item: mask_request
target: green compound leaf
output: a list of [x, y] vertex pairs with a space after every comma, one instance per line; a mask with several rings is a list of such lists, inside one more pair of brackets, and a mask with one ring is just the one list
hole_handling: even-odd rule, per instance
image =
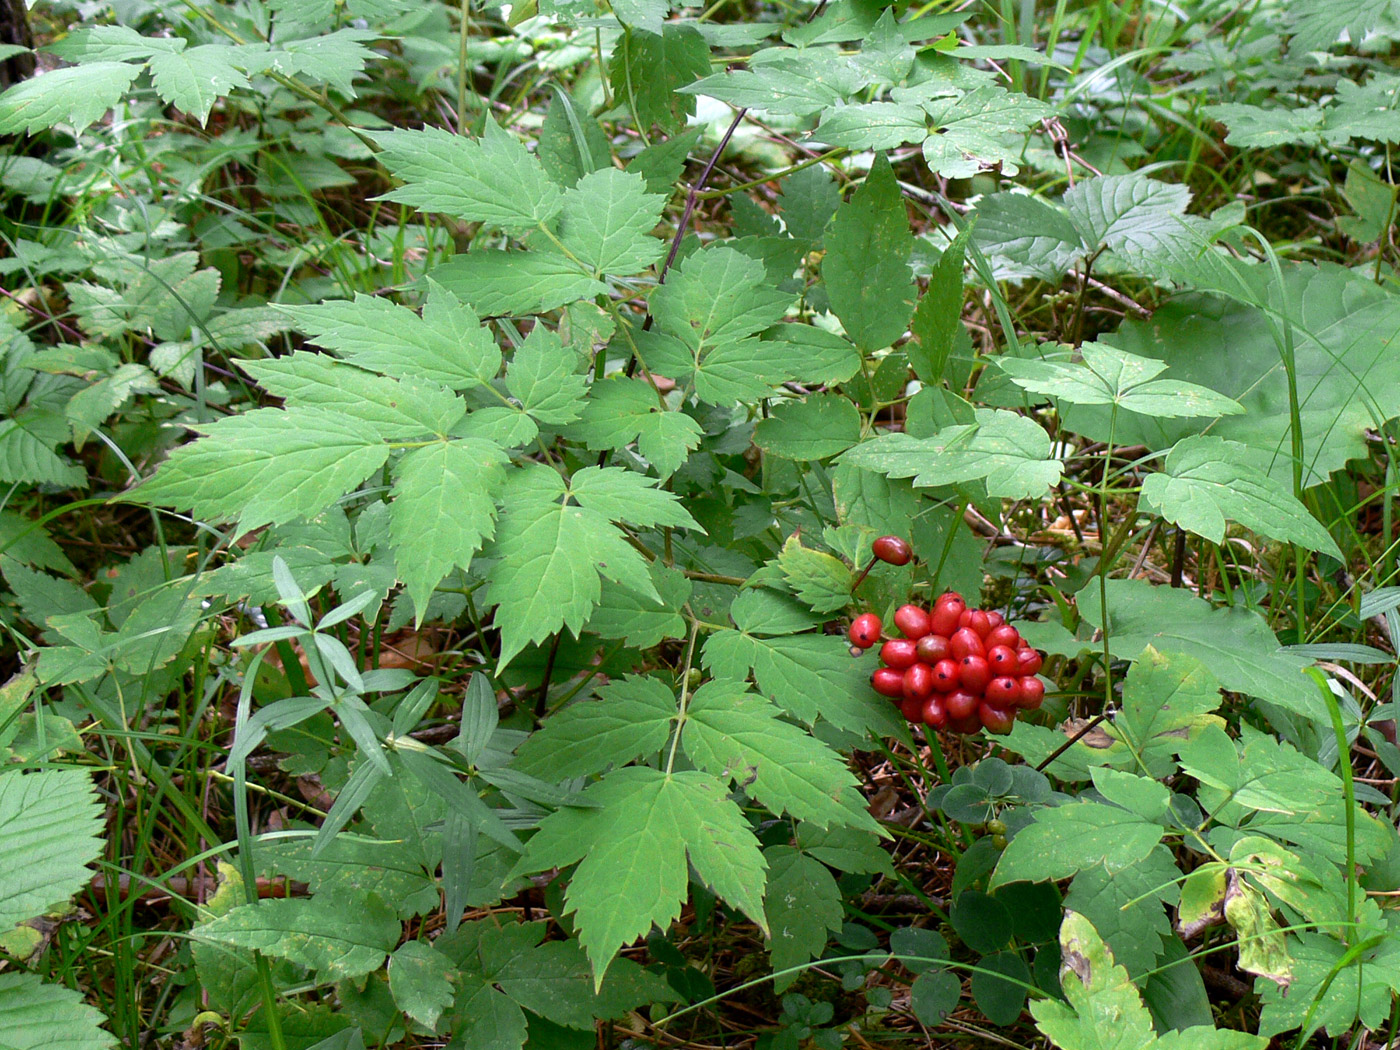
[[687, 860], [704, 883], [768, 932], [762, 906], [765, 864], [751, 829], [719, 780], [699, 771], [666, 772], [646, 767], [629, 767], [612, 772], [586, 790], [582, 798], [598, 808], [559, 810], [542, 821], [518, 867], [516, 874], [578, 864], [566, 893], [567, 912], [573, 914], [598, 985], [618, 950], [657, 925], [665, 928], [678, 916], [689, 885]]
[[982, 479], [990, 496], [1017, 499], [1039, 498], [1061, 478], [1064, 463], [1050, 457], [1050, 436], [1031, 419], [1005, 410], [978, 409], [975, 424], [946, 427], [930, 438], [916, 438], [904, 433], [889, 433], [861, 443], [841, 456], [840, 462], [870, 469], [893, 478], [913, 477], [916, 486], [932, 487]]
[[1048, 998], [1035, 1000], [1029, 1007], [1039, 1029], [1062, 1050], [1145, 1050], [1156, 1042], [1151, 1017], [1123, 967], [1119, 965], [1087, 918], [1076, 912], [1068, 912], [1061, 928], [1060, 939], [1062, 957], [1061, 984], [1067, 1003]]
[[991, 883], [993, 887], [1012, 882], [1066, 878], [1084, 869], [1101, 866], [1112, 875], [1145, 858], [1160, 841], [1164, 832], [1162, 826], [1119, 807], [1084, 801], [1038, 811], [1034, 823], [1020, 830], [1011, 840], [998, 863]]
[[804, 730], [780, 719], [778, 707], [747, 690], [745, 684], [720, 680], [704, 684], [691, 699], [682, 731], [682, 744], [688, 756], [700, 768], [723, 779], [735, 781], [741, 789], [775, 813], [785, 812], [821, 827], [838, 824], [881, 833], [856, 790], [857, 781], [838, 754]]
[[597, 698], [576, 702], [551, 717], [521, 745], [512, 768], [554, 782], [595, 773], [660, 751], [668, 741], [678, 705], [672, 690], [653, 676], [629, 676], [599, 688]]
[[921, 138], [924, 158], [933, 172], [950, 179], [970, 178], [980, 170], [1000, 164], [1002, 175], [1016, 175], [1028, 128], [1050, 114], [1050, 108], [1040, 101], [989, 85], [977, 88], [957, 98], [936, 98], [922, 104], [931, 133]]
[[680, 570], [669, 569], [657, 562], [647, 566], [656, 590], [661, 597], [660, 603], [604, 579], [601, 599], [588, 620], [588, 630], [605, 638], [622, 639], [631, 647], [648, 648], [667, 638], [683, 638], [687, 626], [679, 610], [691, 597], [692, 585]]
[[422, 316], [380, 297], [357, 294], [353, 301], [337, 301], [305, 306], [280, 307], [312, 341], [355, 365], [396, 378], [416, 378], [440, 384], [454, 390], [466, 390], [491, 381], [500, 370], [501, 354], [488, 330], [482, 326], [478, 317], [442, 286], [429, 281], [430, 291]]
[[63, 902], [89, 882], [92, 873], [86, 866], [101, 854], [102, 812], [89, 772], [53, 769], [30, 773], [12, 773], [0, 778], [0, 848], [6, 859], [0, 874], [0, 933]]
[[913, 240], [902, 195], [888, 160], [879, 154], [865, 180], [849, 201], [839, 207], [826, 232], [822, 272], [831, 306], [853, 342], [867, 352], [887, 347], [905, 332], [917, 295], [908, 264]]
[[384, 464], [390, 450], [373, 430], [343, 414], [317, 408], [288, 410], [267, 408], [221, 419], [208, 427], [202, 437], [173, 451], [152, 478], [134, 490], [133, 496], [149, 503], [190, 508], [197, 517], [237, 521], [240, 534], [269, 523], [282, 523], [297, 517], [312, 517], [359, 484]]
[[844, 451], [860, 441], [861, 417], [854, 404], [843, 396], [827, 393], [776, 403], [770, 417], [759, 422], [755, 428], [754, 443], [769, 454], [797, 461], [808, 461], [826, 458]]
[[1185, 438], [1173, 447], [1161, 472], [1148, 475], [1142, 485], [1142, 499], [1148, 509], [1154, 509], [1168, 521], [1219, 544], [1224, 540], [1226, 519], [1233, 519], [1262, 535], [1331, 555], [1340, 561], [1345, 560], [1332, 537], [1283, 483], [1268, 474], [1268, 458], [1247, 446], [1208, 435]]
[[1091, 921], [1130, 975], [1137, 977], [1157, 966], [1164, 938], [1171, 934], [1171, 923], [1165, 908], [1177, 903], [1180, 873], [1170, 851], [1160, 844], [1139, 861], [1111, 873], [1100, 867], [1085, 868], [1075, 875], [1064, 901], [1064, 908], [1082, 913]]
[[607, 285], [582, 272], [577, 264], [562, 255], [547, 249], [525, 251], [479, 248], [457, 255], [431, 271], [431, 277], [484, 316], [515, 316], [543, 313], [576, 301], [607, 293]]
[[[763, 905], [770, 932], [768, 944], [773, 971], [778, 971], [803, 964], [822, 955], [830, 935], [841, 931], [844, 915], [839, 888], [832, 874], [824, 864], [788, 846], [775, 846], [763, 851], [769, 869]], [[774, 979], [775, 990], [782, 992], [801, 976], [799, 971]]]
[[845, 563], [829, 554], [804, 547], [798, 534], [794, 533], [786, 542], [777, 559], [783, 577], [802, 602], [817, 613], [829, 613], [846, 606], [851, 600], [852, 571]]
[[215, 102], [230, 91], [250, 86], [246, 74], [232, 63], [238, 53], [228, 46], [211, 44], [175, 51], [162, 51], [153, 55], [148, 66], [152, 80], [161, 98], [193, 117], [203, 126]]
[[390, 534], [399, 575], [421, 617], [434, 588], [453, 567], [467, 568], [482, 543], [493, 535], [496, 512], [495, 498], [504, 482], [508, 456], [493, 442], [470, 438], [435, 443], [410, 451], [394, 468], [393, 500], [390, 506]]
[[699, 359], [710, 348], [733, 344], [780, 321], [793, 300], [793, 294], [772, 288], [762, 263], [728, 246], [709, 247], [691, 254], [651, 296], [650, 305], [657, 327], [677, 339]]
[[521, 140], [488, 118], [482, 138], [472, 139], [435, 127], [374, 133], [370, 136], [382, 148], [378, 158], [404, 185], [378, 198], [407, 204], [424, 211], [446, 213], [468, 221], [484, 223], [512, 233], [523, 233], [553, 219], [564, 206], [563, 192], [549, 178], [538, 158], [526, 150]]
[[577, 372], [578, 356], [574, 351], [564, 346], [557, 334], [537, 325], [516, 352], [506, 371], [506, 386], [527, 413], [541, 423], [558, 425], [572, 422], [579, 417], [579, 406], [584, 396], [588, 380]]
[[1206, 387], [1177, 381], [1155, 379], [1166, 367], [1161, 361], [1137, 356], [1102, 344], [1086, 343], [1079, 348], [1083, 364], [1051, 360], [1018, 359], [1004, 356], [997, 359], [998, 366], [1010, 375], [1013, 382], [1024, 389], [1076, 404], [1097, 405], [1116, 405], [1122, 409], [1162, 418], [1231, 415], [1245, 412], [1237, 402]]
[[42, 982], [37, 975], [25, 973], [0, 973], [0, 1046], [10, 1050], [50, 1050], [61, 1047], [65, 1050], [107, 1050], [118, 1043], [115, 1037], [99, 1027], [105, 1018], [99, 1011], [85, 1004], [81, 994], [56, 984]]
[[358, 896], [316, 897], [301, 899], [272, 899], [241, 905], [220, 916], [194, 926], [190, 936], [198, 941], [256, 950], [315, 970], [321, 979], [330, 981], [362, 975], [380, 969], [403, 931], [397, 916], [374, 894]]
[[642, 381], [621, 376], [614, 376], [592, 384], [580, 420], [570, 426], [568, 433], [582, 441], [592, 450], [620, 450], [635, 441], [639, 453], [655, 467], [661, 478], [672, 475], [700, 443], [703, 433], [701, 425], [695, 418], [681, 411], [671, 411], [661, 402], [654, 387]]

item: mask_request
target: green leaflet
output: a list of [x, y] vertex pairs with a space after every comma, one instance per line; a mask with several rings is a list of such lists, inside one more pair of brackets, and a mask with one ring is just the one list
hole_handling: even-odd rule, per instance
[[708, 886], [768, 932], [762, 906], [765, 864], [752, 833], [736, 804], [726, 798], [721, 782], [699, 771], [664, 772], [646, 767], [629, 767], [611, 772], [582, 796], [599, 808], [561, 810], [542, 821], [516, 871], [523, 873], [578, 863], [566, 894], [567, 910], [573, 914], [598, 985], [617, 951], [658, 924], [664, 928], [679, 915], [688, 887], [687, 861]]

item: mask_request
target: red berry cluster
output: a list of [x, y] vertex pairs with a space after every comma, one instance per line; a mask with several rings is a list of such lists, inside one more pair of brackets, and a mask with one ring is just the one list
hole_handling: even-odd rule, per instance
[[[1043, 660], [997, 612], [968, 608], [960, 594], [950, 591], [939, 597], [931, 611], [909, 603], [897, 609], [893, 621], [904, 637], [886, 640], [879, 651], [883, 665], [872, 674], [872, 684], [877, 693], [897, 700], [906, 719], [958, 733], [972, 733], [980, 729], [1003, 734], [1009, 732], [1019, 709], [1038, 709], [1044, 697], [1044, 685], [1037, 676]], [[870, 613], [856, 617], [848, 631], [851, 642], [867, 649], [880, 640], [881, 621]]]

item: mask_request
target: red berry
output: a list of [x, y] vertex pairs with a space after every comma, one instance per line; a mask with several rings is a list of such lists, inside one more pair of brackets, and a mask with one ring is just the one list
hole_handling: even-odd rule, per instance
[[959, 668], [957, 662], [950, 659], [942, 659], [933, 666], [933, 681], [935, 690], [942, 693], [947, 693], [957, 689], [959, 681]]
[[909, 699], [925, 700], [934, 693], [933, 671], [929, 665], [921, 663], [915, 663], [904, 672], [903, 685], [904, 696]]
[[1017, 671], [1021, 676], [1034, 675], [1038, 674], [1043, 664], [1043, 658], [1038, 651], [1028, 648], [1018, 649], [1018, 664]]
[[987, 613], [980, 609], [967, 609], [959, 616], [959, 627], [973, 630], [979, 637], [984, 638], [988, 635], [991, 629], [991, 625], [988, 619]]
[[932, 665], [948, 656], [948, 637], [935, 633], [925, 635], [916, 642], [916, 650], [918, 659]]
[[992, 629], [1002, 626], [1006, 621], [1000, 612], [993, 610], [987, 610], [986, 614]]
[[957, 719], [975, 715], [980, 698], [972, 693], [962, 690], [958, 690], [946, 695], [944, 699], [944, 705], [950, 719]]
[[901, 700], [899, 705], [901, 713], [910, 723], [918, 723], [922, 721], [923, 715], [924, 702], [914, 698], [906, 698]]
[[929, 613], [915, 604], [906, 604], [898, 608], [894, 615], [894, 621], [897, 628], [908, 638], [916, 640], [929, 633]]
[[903, 672], [891, 668], [881, 667], [873, 672], [871, 679], [872, 686], [876, 692], [884, 696], [897, 699], [903, 697]]
[[995, 707], [984, 702], [979, 705], [978, 716], [983, 727], [989, 732], [996, 734], [1005, 734], [1009, 733], [1015, 721], [1015, 710], [1011, 709]]
[[1044, 684], [1039, 678], [1032, 676], [1025, 676], [1020, 679], [1018, 705], [1022, 708], [1032, 710], [1037, 709], [1042, 703], [1045, 692]]
[[922, 721], [929, 726], [940, 728], [946, 724], [947, 716], [944, 699], [940, 694], [936, 693], [924, 702], [922, 712]]
[[963, 735], [968, 735], [978, 732], [982, 727], [981, 721], [975, 710], [970, 714], [960, 718], [949, 716], [947, 728], [950, 732]]
[[896, 566], [902, 566], [908, 564], [912, 557], [912, 551], [908, 542], [898, 536], [888, 535], [877, 538], [872, 544], [872, 554], [880, 560]]
[[[995, 673], [999, 675], [1018, 675], [1019, 659], [1017, 651], [1005, 645], [994, 645], [987, 649], [987, 661]], [[886, 643], [887, 647], [892, 643]]]
[[856, 617], [852, 622], [848, 631], [848, 637], [853, 644], [863, 649], [868, 649], [878, 641], [882, 630], [881, 618], [872, 613], [866, 613]]
[[959, 607], [959, 612], [966, 607], [965, 601], [959, 592], [950, 589], [941, 594], [936, 600], [935, 606], [954, 605]]
[[1015, 650], [1021, 648], [1023, 643], [1018, 631], [1013, 627], [1007, 624], [1002, 624], [994, 627], [985, 640], [985, 644], [989, 647], [1003, 645]]
[[993, 676], [985, 657], [970, 655], [962, 659], [959, 665], [959, 682], [962, 689], [980, 696]]
[[908, 639], [890, 639], [883, 644], [880, 651], [880, 658], [885, 665], [902, 671], [910, 667], [917, 662], [918, 658], [916, 654], [915, 643]]
[[1016, 677], [1003, 676], [994, 678], [988, 682], [984, 692], [984, 701], [996, 707], [1009, 707], [1019, 703], [1020, 691], [1020, 680]]
[[930, 628], [933, 633], [947, 637], [952, 635], [958, 628], [958, 624], [963, 608], [959, 600], [958, 604], [946, 603], [940, 603], [934, 607], [930, 620]]
[[985, 651], [982, 640], [975, 632], [967, 628], [961, 628], [952, 635], [949, 641], [949, 655], [955, 659], [960, 660], [969, 655], [985, 656]]

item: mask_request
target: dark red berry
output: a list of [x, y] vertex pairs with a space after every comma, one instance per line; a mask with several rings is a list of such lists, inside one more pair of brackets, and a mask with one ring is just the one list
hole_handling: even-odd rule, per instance
[[987, 661], [996, 675], [1019, 675], [1019, 659], [1017, 651], [1005, 645], [995, 645], [988, 648], [987, 653]]
[[898, 699], [903, 697], [903, 672], [890, 668], [883, 667], [874, 671], [871, 677], [871, 683], [876, 692], [887, 697]]
[[1032, 710], [1037, 709], [1042, 703], [1045, 691], [1044, 684], [1039, 678], [1032, 676], [1025, 676], [1020, 679], [1018, 705], [1022, 708]]
[[961, 604], [944, 604], [935, 605], [930, 618], [930, 628], [933, 633], [947, 637], [952, 635], [958, 628], [958, 622], [962, 612]]
[[985, 640], [985, 644], [989, 647], [1003, 645], [1015, 650], [1021, 648], [1023, 643], [1018, 631], [1013, 627], [1007, 624], [1002, 624], [994, 627]]
[[1043, 658], [1038, 651], [1028, 648], [1018, 649], [1018, 664], [1017, 671], [1021, 676], [1034, 675], [1038, 674], [1043, 664]]
[[1001, 735], [1009, 733], [1015, 721], [1015, 713], [1014, 709], [996, 707], [984, 702], [979, 705], [978, 716], [981, 724], [988, 732]]
[[914, 642], [908, 639], [892, 639], [885, 642], [880, 649], [880, 658], [885, 665], [902, 671], [912, 666], [918, 659]]
[[933, 676], [934, 688], [939, 692], [946, 693], [955, 690], [959, 683], [958, 666], [957, 662], [950, 659], [942, 659], [933, 666]]
[[957, 719], [975, 715], [980, 700], [978, 696], [963, 690], [958, 690], [946, 695], [944, 699], [944, 705], [950, 719]]
[[929, 726], [940, 728], [946, 724], [947, 716], [943, 695], [936, 693], [924, 702], [922, 712], [922, 721]]
[[899, 707], [904, 718], [912, 723], [922, 722], [925, 702], [914, 698], [905, 698], [900, 701]]
[[949, 653], [952, 658], [960, 660], [969, 655], [985, 656], [985, 649], [981, 638], [973, 630], [966, 628], [960, 628], [951, 637], [949, 641]]
[[916, 650], [918, 659], [932, 665], [948, 657], [948, 637], [936, 633], [924, 635], [916, 642]]
[[881, 619], [873, 613], [866, 613], [856, 617], [852, 622], [848, 631], [848, 637], [853, 644], [866, 650], [878, 642], [882, 629]]
[[933, 671], [929, 665], [921, 663], [915, 663], [904, 672], [903, 683], [903, 693], [906, 699], [918, 699], [921, 703], [934, 693]]
[[984, 692], [984, 701], [992, 705], [1003, 708], [1013, 706], [1019, 703], [1020, 691], [1020, 681], [1017, 677], [1001, 676], [989, 681]]
[[894, 615], [894, 621], [896, 626], [907, 638], [916, 640], [929, 633], [930, 618], [928, 612], [916, 605], [906, 604], [898, 608]]
[[983, 657], [975, 655], [970, 655], [963, 658], [959, 665], [959, 683], [962, 689], [980, 696], [993, 676], [987, 660]]
[[872, 554], [880, 560], [896, 566], [902, 566], [908, 564], [912, 558], [912, 551], [908, 542], [900, 537], [892, 535], [878, 537], [872, 544]]

